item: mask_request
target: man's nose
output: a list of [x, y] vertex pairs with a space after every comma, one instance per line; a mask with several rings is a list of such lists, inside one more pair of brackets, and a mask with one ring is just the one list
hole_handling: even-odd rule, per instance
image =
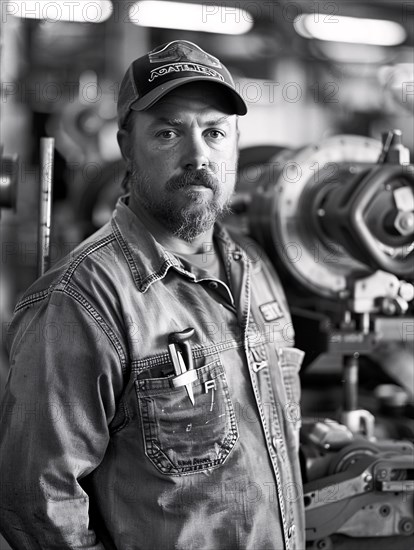
[[208, 146], [205, 141], [203, 136], [190, 135], [185, 142], [182, 160], [183, 166], [186, 170], [197, 170], [207, 168], [209, 164]]

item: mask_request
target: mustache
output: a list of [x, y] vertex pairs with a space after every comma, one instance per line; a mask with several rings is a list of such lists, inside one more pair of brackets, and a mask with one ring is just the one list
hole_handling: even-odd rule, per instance
[[193, 185], [202, 185], [215, 191], [218, 189], [218, 182], [216, 178], [210, 173], [206, 170], [189, 170], [178, 176], [174, 176], [169, 179], [166, 184], [166, 189], [169, 191], [175, 191]]

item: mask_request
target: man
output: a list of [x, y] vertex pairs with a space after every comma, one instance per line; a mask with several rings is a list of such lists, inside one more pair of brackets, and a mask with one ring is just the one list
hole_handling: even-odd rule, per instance
[[11, 370], [2, 415], [2, 532], [15, 549], [196, 549], [225, 550], [242, 548], [260, 550], [304, 547], [304, 529], [297, 438], [300, 421], [298, 371], [303, 352], [292, 348], [290, 319], [276, 275], [256, 246], [237, 235], [232, 236], [215, 220], [226, 212], [235, 184], [238, 133], [237, 116], [247, 112], [227, 69], [218, 60], [190, 42], [178, 40], [162, 46], [133, 62], [122, 81], [118, 103], [120, 148], [127, 163], [130, 194], [119, 201], [111, 221], [33, 285], [18, 304], [9, 333]]

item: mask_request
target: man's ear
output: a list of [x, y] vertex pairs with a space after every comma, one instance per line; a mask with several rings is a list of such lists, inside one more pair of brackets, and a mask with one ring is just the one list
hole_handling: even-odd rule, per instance
[[129, 147], [130, 138], [129, 140], [129, 134], [126, 129], [122, 129], [117, 132], [117, 139], [120, 150], [123, 157], [126, 162], [130, 161]]

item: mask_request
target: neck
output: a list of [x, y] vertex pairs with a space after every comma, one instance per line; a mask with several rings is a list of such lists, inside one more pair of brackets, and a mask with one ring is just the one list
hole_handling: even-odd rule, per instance
[[188, 242], [174, 235], [163, 225], [150, 214], [135, 198], [131, 193], [129, 200], [129, 207], [144, 224], [148, 230], [153, 236], [163, 247], [172, 252], [178, 254], [192, 254], [204, 252], [206, 249], [211, 250], [213, 245], [213, 227], [198, 236], [193, 241]]

